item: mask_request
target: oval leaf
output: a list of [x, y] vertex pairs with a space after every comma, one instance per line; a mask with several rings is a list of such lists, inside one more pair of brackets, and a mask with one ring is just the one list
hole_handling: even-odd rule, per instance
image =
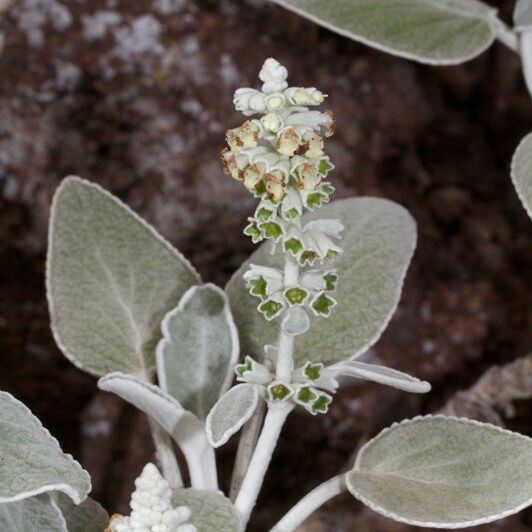
[[532, 132], [522, 140], [515, 152], [512, 160], [511, 169], [511, 176], [518, 195], [528, 214], [532, 219]]
[[61, 494], [57, 494], [54, 498], [57, 505], [61, 511], [66, 523], [68, 532], [101, 532], [106, 529], [109, 523], [110, 519], [108, 514], [99, 503], [89, 497], [84, 502], [79, 505], [74, 505], [69, 498]]
[[54, 336], [63, 353], [77, 366], [95, 375], [102, 375], [110, 371], [136, 372], [154, 363], [154, 348], [160, 337], [160, 323], [166, 313], [174, 307], [187, 289], [200, 279], [186, 259], [146, 223], [115, 197], [97, 185], [74, 177], [69, 177], [62, 182], [55, 195], [51, 211], [47, 265], [47, 291]]
[[339, 34], [380, 50], [394, 55], [433, 65], [441, 65], [461, 63], [477, 56], [485, 50], [493, 43], [495, 36], [495, 11], [485, 4], [474, 0], [338, 0], [334, 2], [327, 0], [273, 0], [274, 2]]
[[[330, 318], [313, 321], [308, 332], [295, 340], [296, 365], [301, 365], [309, 360], [329, 364], [353, 358], [361, 354], [374, 344], [383, 332], [398, 304], [405, 275], [416, 245], [416, 225], [408, 211], [396, 203], [380, 198], [360, 197], [333, 202], [304, 219], [323, 217], [340, 219], [345, 227], [340, 244], [345, 253], [334, 263], [338, 270], [338, 290], [334, 297], [338, 302]], [[257, 360], [263, 358], [263, 345], [276, 344], [280, 328], [279, 320], [266, 322], [256, 309], [258, 300], [249, 294], [241, 277], [251, 263], [282, 268], [283, 260], [281, 253], [271, 256], [270, 245], [261, 246], [240, 268], [231, 279], [226, 288], [240, 335], [242, 352], [248, 354]]]
[[238, 432], [243, 425], [250, 419], [256, 408], [258, 401], [258, 392], [255, 385], [244, 383], [231, 388], [227, 393], [223, 395], [210, 412], [206, 421], [206, 429], [207, 437], [212, 446], [216, 448], [221, 446], [227, 442], [231, 436]]
[[15, 502], [0, 504], [0, 530], [3, 532], [74, 532], [69, 529], [60, 510], [52, 500], [48, 494], [44, 494], [22, 500]]
[[425, 416], [395, 424], [364, 445], [357, 458], [354, 469], [346, 475], [347, 487], [353, 495], [374, 510], [395, 520], [423, 527], [450, 528], [461, 528], [494, 521], [517, 512], [532, 503], [532, 439], [494, 426], [471, 420], [440, 416]]
[[163, 339], [157, 345], [157, 366], [159, 381], [163, 389], [178, 400], [181, 405], [201, 419], [205, 419], [220, 396], [229, 388], [234, 376], [233, 367], [237, 360], [239, 351], [238, 334], [225, 293], [219, 288], [211, 284], [206, 284], [188, 290], [175, 309], [168, 313], [162, 324]]
[[172, 500], [173, 506], [188, 506], [192, 512], [190, 523], [196, 526], [197, 530], [203, 532], [240, 532], [242, 528], [235, 509], [231, 501], [219, 493], [211, 491], [191, 489], [181, 489], [175, 491]]
[[0, 392], [0, 503], [18, 501], [35, 495], [52, 491], [62, 491], [78, 505], [86, 498], [91, 489], [90, 477], [86, 471], [69, 455], [62, 452], [58, 443], [42, 425], [26, 406], [6, 392]]

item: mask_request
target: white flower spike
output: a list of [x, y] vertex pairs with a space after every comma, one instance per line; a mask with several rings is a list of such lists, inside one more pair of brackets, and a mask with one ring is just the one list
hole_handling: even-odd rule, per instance
[[190, 508], [183, 506], [173, 508], [171, 504], [172, 491], [168, 483], [162, 476], [154, 464], [148, 463], [144, 468], [141, 474], [135, 481], [136, 488], [132, 495], [130, 505], [132, 511], [130, 516], [117, 516], [112, 519], [109, 528], [109, 532], [198, 532], [197, 527], [189, 523], [191, 513]]

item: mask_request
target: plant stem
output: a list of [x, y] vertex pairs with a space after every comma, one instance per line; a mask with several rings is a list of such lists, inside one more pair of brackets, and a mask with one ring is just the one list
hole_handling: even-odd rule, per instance
[[281, 430], [288, 415], [293, 408], [293, 404], [284, 404], [282, 405], [270, 405], [266, 415], [263, 428], [242, 484], [241, 488], [235, 501], [235, 506], [240, 516], [242, 527], [245, 528], [257, 498], [279, 437]]
[[257, 442], [264, 417], [266, 406], [266, 402], [260, 399], [256, 409], [252, 417], [245, 425], [242, 431], [240, 438], [234, 465], [229, 493], [230, 500], [234, 502], [237, 496], [246, 473]]
[[521, 55], [520, 44], [518, 34], [514, 31], [509, 28], [505, 23], [495, 16], [495, 24], [496, 36], [498, 40], [510, 49], [519, 55]]
[[191, 423], [192, 424], [180, 426], [179, 435], [177, 440], [187, 462], [192, 488], [218, 491], [218, 484], [216, 462], [214, 450], [207, 440], [203, 424]]
[[183, 487], [183, 482], [178, 463], [173, 448], [172, 439], [168, 433], [157, 423], [150, 418], [148, 418], [156, 451], [157, 458], [162, 470], [163, 475], [173, 489]]
[[345, 484], [344, 475], [339, 475], [323, 483], [306, 495], [272, 528], [270, 532], [292, 532], [301, 524], [316, 510], [329, 500], [345, 491]]

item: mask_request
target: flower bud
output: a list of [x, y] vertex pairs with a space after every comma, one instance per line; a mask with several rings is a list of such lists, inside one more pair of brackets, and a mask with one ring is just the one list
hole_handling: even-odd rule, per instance
[[267, 110], [274, 111], [281, 109], [285, 106], [286, 100], [283, 94], [278, 92], [267, 94], [265, 101]]

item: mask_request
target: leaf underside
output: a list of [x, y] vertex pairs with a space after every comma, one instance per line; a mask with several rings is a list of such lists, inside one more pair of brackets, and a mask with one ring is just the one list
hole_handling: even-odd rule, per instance
[[237, 361], [239, 349], [238, 335], [225, 293], [215, 285], [207, 284], [199, 287], [193, 287], [184, 296], [177, 307], [166, 316], [162, 324], [163, 336], [157, 347], [157, 366], [159, 381], [162, 388], [173, 397], [187, 410], [193, 413], [200, 419], [205, 419], [220, 396], [229, 386], [233, 377], [233, 366]]

